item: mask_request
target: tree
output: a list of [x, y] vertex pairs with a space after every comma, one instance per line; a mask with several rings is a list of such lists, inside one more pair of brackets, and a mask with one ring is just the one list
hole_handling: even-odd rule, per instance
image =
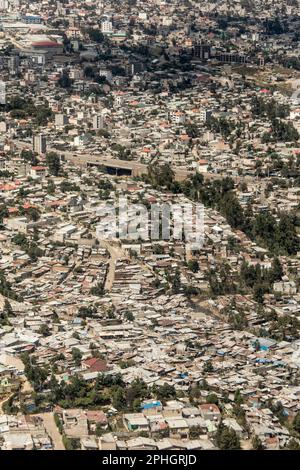
[[189, 432], [189, 438], [192, 439], [197, 439], [201, 434], [202, 436], [203, 430], [202, 432], [201, 426], [191, 426]]
[[219, 400], [217, 395], [215, 393], [211, 393], [207, 396], [206, 401], [209, 404], [213, 404], [217, 405], [219, 404]]
[[293, 421], [293, 428], [296, 432], [300, 434], [300, 412], [298, 412], [294, 418]]
[[125, 394], [125, 390], [121, 387], [117, 387], [113, 392], [112, 399], [112, 403], [115, 408], [119, 411], [121, 411], [126, 410], [127, 404]]
[[188, 263], [188, 269], [189, 269], [194, 273], [198, 272], [199, 270], [199, 264], [197, 260], [190, 260]]
[[285, 447], [285, 449], [290, 450], [300, 450], [300, 445], [299, 441], [293, 438], [291, 439], [290, 439]]
[[55, 185], [52, 179], [49, 179], [47, 185], [47, 192], [49, 195], [53, 195], [55, 192]]
[[258, 436], [254, 436], [252, 440], [252, 444], [253, 450], [263, 450], [264, 448], [264, 447], [261, 440]]
[[124, 314], [124, 316], [126, 319], [127, 320], [131, 322], [135, 321], [134, 320], [134, 316], [132, 312], [127, 310], [126, 311]]
[[180, 273], [179, 269], [177, 268], [175, 272], [175, 274], [172, 281], [172, 292], [175, 294], [179, 293], [180, 291], [181, 286]]
[[82, 355], [81, 351], [79, 349], [75, 348], [73, 348], [72, 351], [72, 357], [76, 367], [79, 367], [81, 365]]
[[105, 293], [104, 286], [100, 283], [99, 282], [94, 286], [92, 287], [90, 291], [91, 295], [96, 295], [94, 296], [102, 297]]
[[9, 299], [5, 299], [3, 309], [4, 313], [8, 315], [6, 316], [14, 316], [14, 314], [13, 309], [9, 301], [7, 300]]
[[234, 397], [234, 401], [237, 405], [241, 405], [244, 401], [239, 388], [235, 392]]
[[160, 400], [166, 400], [172, 398], [176, 398], [176, 391], [173, 385], [172, 385], [165, 383], [163, 385], [158, 387], [154, 387], [154, 393], [156, 393], [157, 399]]
[[208, 372], [213, 372], [214, 369], [211, 361], [209, 360], [205, 362], [203, 366], [203, 372], [210, 373]]
[[49, 169], [50, 174], [57, 177], [60, 171], [61, 164], [60, 163], [60, 159], [58, 155], [54, 152], [51, 152], [46, 155], [46, 162]]
[[35, 221], [39, 220], [40, 216], [40, 213], [38, 209], [33, 207], [32, 207], [28, 209], [27, 214], [28, 218], [33, 221], [35, 222]]
[[222, 450], [238, 450], [241, 448], [240, 445], [240, 441], [238, 436], [234, 430], [223, 425], [223, 423], [220, 423], [216, 435], [216, 442], [218, 447]]
[[274, 257], [273, 261], [272, 262], [272, 275], [273, 281], [280, 281], [283, 275], [283, 271], [282, 266], [278, 258], [279, 257]]
[[76, 450], [80, 449], [81, 445], [80, 444], [80, 439], [78, 438], [69, 438], [64, 435], [63, 436], [62, 440], [66, 450]]
[[254, 299], [257, 303], [262, 304], [264, 303], [264, 299], [265, 289], [262, 285], [255, 285], [254, 288]]
[[11, 325], [9, 319], [10, 316], [14, 316], [12, 307], [11, 306], [10, 302], [6, 299], [5, 298], [4, 305], [2, 311], [1, 313], [0, 311], [0, 326], [9, 326]]
[[102, 43], [104, 40], [104, 35], [97, 29], [89, 28], [88, 27], [87, 32], [91, 40], [98, 43]]
[[46, 324], [42, 324], [40, 327], [38, 332], [45, 337], [50, 335], [51, 334], [49, 326]]
[[65, 69], [62, 73], [57, 83], [58, 86], [62, 88], [70, 88], [73, 82], [73, 80], [71, 80], [69, 76], [69, 72]]

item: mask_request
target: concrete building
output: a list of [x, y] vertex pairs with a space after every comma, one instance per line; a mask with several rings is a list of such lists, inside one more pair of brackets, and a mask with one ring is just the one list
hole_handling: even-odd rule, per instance
[[42, 134], [40, 134], [33, 137], [33, 151], [38, 153], [39, 154], [45, 154], [46, 152], [46, 137]]

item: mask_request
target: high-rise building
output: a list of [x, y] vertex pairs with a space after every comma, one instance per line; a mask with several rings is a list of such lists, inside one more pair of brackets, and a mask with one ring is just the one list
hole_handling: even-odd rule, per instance
[[193, 57], [197, 58], [201, 60], [207, 60], [211, 58], [211, 49], [210, 45], [201, 43], [202, 42], [198, 42], [194, 44], [193, 51]]
[[201, 121], [203, 122], [207, 122], [210, 118], [212, 114], [212, 111], [204, 108], [203, 107], [200, 111], [199, 116]]
[[109, 20], [103, 20], [101, 24], [101, 32], [104, 34], [112, 34], [113, 32], [113, 26], [111, 21]]
[[19, 56], [15, 55], [9, 57], [8, 62], [8, 66], [11, 73], [13, 73], [13, 74], [18, 72], [18, 69], [20, 61]]
[[93, 129], [96, 130], [104, 128], [105, 124], [104, 125], [104, 120], [102, 115], [95, 115], [93, 118]]
[[38, 153], [39, 154], [45, 154], [46, 152], [46, 137], [42, 134], [40, 134], [33, 137], [33, 151]]
[[59, 113], [55, 115], [55, 125], [58, 127], [63, 127], [68, 124], [68, 116], [64, 114], [60, 113]]

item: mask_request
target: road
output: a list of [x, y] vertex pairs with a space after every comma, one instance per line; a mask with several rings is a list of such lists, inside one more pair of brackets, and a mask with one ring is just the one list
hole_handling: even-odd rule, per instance
[[[21, 359], [15, 356], [14, 356], [7, 354], [2, 354], [0, 357], [0, 362], [4, 364], [5, 365], [15, 367], [18, 371], [23, 372], [24, 370], [24, 365]], [[25, 376], [22, 376], [22, 392], [24, 393], [28, 392], [32, 392], [33, 390], [31, 385]]]
[[44, 425], [47, 431], [47, 432], [51, 438], [54, 448], [54, 450], [65, 450], [65, 448], [63, 444], [62, 437], [58, 430], [55, 422], [53, 412], [48, 412], [50, 413], [42, 413], [36, 416], [40, 416], [43, 419]]
[[[62, 151], [55, 148], [47, 147], [47, 152], [54, 152], [64, 157], [67, 162], [74, 164], [74, 166], [86, 166], [89, 164], [99, 165], [99, 166], [103, 165], [109, 167], [122, 169], [131, 171], [133, 176], [140, 176], [143, 174], [147, 173], [148, 165], [135, 161], [126, 161], [118, 159], [109, 158], [99, 154], [90, 154], [78, 151], [79, 150], [69, 151]], [[176, 167], [172, 167], [177, 181], [183, 181], [195, 173], [195, 171]], [[208, 173], [203, 173], [203, 175], [206, 180], [215, 179], [219, 179], [228, 175], [224, 174]], [[14, 141], [14, 144], [19, 150], [28, 149], [32, 150], [32, 146], [28, 143], [19, 141]], [[236, 176], [237, 177], [232, 177], [237, 183], [241, 181], [253, 181], [255, 178], [251, 176], [242, 177]]]
[[112, 289], [115, 277], [115, 271], [117, 260], [121, 258], [125, 258], [126, 256], [122, 249], [121, 248], [117, 246], [113, 246], [112, 244], [105, 240], [101, 240], [101, 246], [106, 249], [109, 253], [110, 255], [108, 271], [106, 277], [105, 285], [105, 289], [106, 291], [110, 291]]

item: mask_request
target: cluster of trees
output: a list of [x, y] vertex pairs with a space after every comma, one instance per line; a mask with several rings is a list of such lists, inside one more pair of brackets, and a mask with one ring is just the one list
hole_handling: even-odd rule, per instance
[[296, 70], [300, 71], [300, 61], [299, 57], [295, 56], [289, 56], [283, 55], [285, 56], [280, 57], [280, 62], [283, 66], [288, 68], [292, 68]]
[[278, 222], [276, 219], [268, 210], [263, 213], [261, 213], [252, 218], [252, 228], [244, 231], [253, 239], [256, 240], [258, 244], [260, 244], [268, 249], [273, 253], [277, 255], [295, 255], [299, 250], [300, 246], [296, 228], [299, 224], [299, 220], [296, 214], [280, 213]]
[[215, 439], [217, 446], [222, 450], [238, 450], [241, 448], [240, 443], [239, 437], [233, 429], [227, 427], [221, 422], [218, 427]]
[[207, 127], [214, 132], [219, 133], [225, 138], [228, 138], [229, 136], [235, 128], [235, 124], [232, 122], [222, 117], [220, 118], [210, 117], [210, 118], [207, 122]]
[[0, 312], [0, 326], [9, 326], [10, 324], [9, 317], [11, 317], [15, 316], [11, 305], [9, 301], [6, 299], [5, 299], [3, 307], [1, 311]]
[[176, 185], [176, 183], [174, 180], [174, 173], [172, 169], [169, 164], [164, 164], [160, 166], [152, 164], [148, 166], [148, 170], [147, 174], [143, 176], [145, 182], [152, 185], [156, 189], [165, 187], [167, 189], [176, 192], [176, 186], [178, 190], [177, 192], [180, 192], [180, 185]]
[[90, 293], [92, 295], [99, 296], [97, 297], [102, 297], [105, 293], [104, 285], [102, 283], [98, 282], [96, 285], [91, 288]]
[[1, 294], [6, 297], [13, 300], [20, 301], [22, 300], [20, 296], [13, 291], [11, 284], [6, 278], [5, 274], [3, 270], [0, 270], [0, 294]]
[[91, 306], [81, 306], [78, 311], [78, 315], [79, 317], [84, 319], [86, 318], [90, 318], [94, 317], [94, 316], [97, 311], [97, 307], [93, 305], [89, 305]]
[[[144, 381], [140, 379], [135, 379], [129, 386], [124, 383], [120, 374], [110, 375], [99, 374], [97, 378], [93, 384], [89, 384], [77, 374], [71, 377], [69, 383], [62, 381], [59, 383], [53, 374], [49, 377], [49, 372], [36, 364], [36, 361], [27, 354], [21, 356], [25, 365], [25, 374], [32, 384], [35, 391], [40, 394], [37, 398], [38, 403], [46, 402], [52, 405], [57, 404], [63, 408], [83, 407], [91, 409], [106, 405], [112, 405], [119, 411], [139, 411], [142, 401], [147, 398], [155, 397], [156, 399], [164, 401], [172, 398], [176, 398], [176, 392], [173, 386], [166, 384], [159, 386], [148, 387]], [[41, 396], [41, 392], [43, 388], [48, 391]]]
[[22, 353], [21, 358], [25, 366], [24, 371], [27, 378], [33, 387], [35, 392], [41, 391], [45, 383], [48, 376], [48, 371], [45, 367], [40, 367], [37, 363], [36, 358], [31, 356], [27, 353]]
[[97, 43], [103, 43], [105, 37], [102, 32], [98, 30], [100, 29], [88, 28], [86, 31], [91, 41], [93, 41]]
[[234, 284], [230, 270], [230, 266], [226, 263], [222, 263], [219, 268], [210, 269], [207, 274], [207, 276], [210, 286], [211, 293], [214, 295], [221, 295], [232, 294], [236, 292], [236, 285]]
[[38, 163], [38, 161], [37, 154], [32, 151], [28, 149], [23, 149], [20, 155], [23, 160], [27, 162], [31, 165], [37, 165]]
[[259, 303], [263, 303], [263, 294], [271, 292], [273, 283], [281, 279], [283, 274], [282, 266], [279, 260], [276, 256], [272, 261], [272, 266], [270, 269], [262, 268], [260, 264], [256, 264], [255, 266], [247, 264], [245, 261], [242, 264], [240, 270], [240, 279], [241, 285], [252, 289], [254, 293], [254, 297]]
[[47, 125], [48, 121], [53, 117], [53, 113], [49, 107], [48, 103], [46, 101], [43, 105], [35, 106], [32, 99], [25, 99], [19, 96], [12, 96], [8, 101], [5, 107], [7, 112], [10, 112], [11, 117], [19, 119], [30, 117], [33, 119], [33, 123], [39, 126], [43, 126]]
[[4, 223], [3, 222], [3, 219], [7, 217], [8, 215], [8, 210], [5, 204], [1, 204], [0, 207], [0, 224]]
[[272, 338], [278, 341], [287, 341], [299, 339], [300, 321], [296, 317], [289, 315], [284, 315], [273, 320], [270, 325], [268, 335]]
[[112, 147], [113, 150], [117, 152], [117, 155], [120, 160], [124, 160], [128, 161], [133, 159], [132, 158], [131, 150], [119, 144], [113, 144]]
[[245, 232], [249, 238], [266, 248], [271, 252], [277, 255], [294, 255], [299, 251], [300, 245], [296, 229], [299, 221], [296, 215], [287, 213], [279, 214], [279, 221], [268, 211], [254, 215], [250, 205], [244, 210], [241, 206], [234, 192], [234, 181], [229, 177], [204, 183], [200, 175], [195, 175], [190, 181], [183, 183], [182, 190], [189, 198], [200, 201], [205, 205], [213, 208], [219, 211], [233, 228], [241, 230]]
[[290, 111], [290, 106], [278, 103], [275, 99], [271, 99], [267, 100], [261, 97], [255, 96], [251, 102], [252, 113], [257, 116], [263, 117], [267, 117], [268, 119], [273, 120], [277, 118], [284, 119], [289, 115]]
[[282, 23], [278, 17], [274, 17], [276, 18], [270, 18], [265, 20], [264, 25], [266, 33], [266, 34], [271, 35], [277, 35], [282, 34], [288, 31], [286, 25]]
[[67, 180], [68, 179], [64, 179], [61, 183], [60, 185], [60, 189], [63, 193], [70, 192], [78, 192], [80, 191], [80, 187], [76, 184]]
[[292, 123], [286, 122], [279, 119], [273, 119], [271, 125], [271, 132], [265, 132], [262, 136], [262, 143], [277, 142], [295, 142], [299, 140], [299, 134], [295, 127], [294, 127]]
[[15, 175], [7, 170], [0, 170], [0, 178], [9, 178], [14, 176]]
[[48, 167], [49, 171], [50, 174], [54, 176], [58, 176], [60, 171], [61, 165], [59, 156], [54, 152], [48, 152], [46, 156], [46, 163]]
[[67, 69], [64, 69], [57, 82], [57, 86], [62, 88], [67, 89], [71, 88], [72, 84], [73, 84], [73, 80], [70, 78], [69, 73]]
[[180, 183], [174, 180], [174, 173], [172, 169], [168, 164], [154, 166], [150, 165], [148, 168], [148, 174], [144, 176], [144, 180], [155, 188], [165, 188], [176, 194], [183, 193], [191, 200], [202, 202], [205, 206], [210, 207], [218, 211], [225, 217], [232, 228], [244, 231], [251, 240], [266, 248], [272, 253], [276, 255], [294, 255], [300, 250], [300, 244], [296, 228], [299, 224], [299, 218], [294, 214], [283, 213], [279, 215], [278, 220], [268, 211], [254, 215], [250, 205], [244, 210], [240, 204], [234, 192], [234, 181], [229, 176], [222, 179], [204, 182], [203, 176], [198, 173], [194, 175], [191, 179]]
[[42, 251], [38, 246], [38, 245], [35, 241], [31, 241], [27, 239], [25, 235], [21, 233], [17, 233], [12, 239], [12, 242], [19, 246], [24, 251], [25, 251], [32, 261], [36, 261], [43, 253]]

